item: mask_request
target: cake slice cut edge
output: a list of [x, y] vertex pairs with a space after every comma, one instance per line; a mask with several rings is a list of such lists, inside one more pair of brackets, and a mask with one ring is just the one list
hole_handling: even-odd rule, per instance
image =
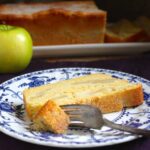
[[64, 110], [59, 107], [60, 106], [54, 103], [56, 102], [51, 101], [47, 101], [40, 109], [37, 114], [33, 117], [33, 123], [31, 127], [33, 130], [40, 131], [50, 131], [54, 133], [61, 134], [66, 132], [68, 128], [70, 120], [69, 121], [69, 117], [64, 111]]
[[120, 111], [125, 107], [130, 107], [137, 106], [143, 103], [143, 93], [142, 86], [139, 82], [138, 84], [134, 83], [130, 83], [126, 80], [119, 79], [109, 76], [111, 75], [99, 74], [92, 74], [90, 75], [82, 76], [80, 77], [54, 83], [44, 85], [37, 87], [27, 89], [23, 91], [23, 96], [25, 107], [28, 117], [32, 120], [33, 118], [36, 114], [47, 101], [52, 101], [58, 105], [58, 106], [70, 104], [88, 104], [93, 105], [99, 108], [104, 113], [109, 113], [113, 112]]

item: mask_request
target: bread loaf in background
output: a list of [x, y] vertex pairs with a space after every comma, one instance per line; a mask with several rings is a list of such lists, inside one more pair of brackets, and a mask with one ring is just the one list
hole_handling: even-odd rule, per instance
[[48, 45], [71, 44], [94, 43], [104, 43], [104, 37], [106, 22], [106, 12], [98, 9], [93, 1], [66, 1], [64, 2], [53, 2], [41, 3], [28, 3], [0, 4], [0, 24], [6, 24], [24, 27], [29, 31], [33, 39], [33, 45]]
[[143, 29], [146, 33], [148, 37], [148, 41], [150, 41], [150, 18], [149, 18], [145, 16], [141, 16], [137, 18], [134, 22], [135, 25]]
[[47, 45], [52, 45], [75, 44], [100, 43], [114, 43], [137, 42], [150, 42], [150, 18], [143, 16], [131, 21], [124, 18], [120, 18], [120, 20], [112, 23], [107, 20], [109, 14], [106, 11], [98, 9], [94, 2], [89, 0], [81, 1], [73, 1], [68, 0], [61, 2], [40, 2], [24, 3], [2, 4], [0, 6], [0, 24], [6, 24], [24, 27], [24, 28], [28, 30], [32, 37], [34, 46]]
[[[134, 42], [143, 42], [150, 41], [147, 32], [144, 28], [146, 27], [142, 24], [143, 25], [138, 25], [133, 22], [135, 21], [130, 21], [126, 19], [122, 19], [117, 22], [111, 24], [107, 24], [105, 36], [105, 43], [117, 43]], [[139, 24], [139, 21], [138, 22]]]

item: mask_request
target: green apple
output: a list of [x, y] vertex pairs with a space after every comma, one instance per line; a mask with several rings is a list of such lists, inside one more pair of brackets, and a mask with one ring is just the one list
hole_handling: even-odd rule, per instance
[[0, 25], [0, 73], [12, 73], [19, 72], [25, 69], [29, 64], [31, 60], [32, 56], [32, 39], [28, 31], [21, 27], [12, 26], [8, 25]]

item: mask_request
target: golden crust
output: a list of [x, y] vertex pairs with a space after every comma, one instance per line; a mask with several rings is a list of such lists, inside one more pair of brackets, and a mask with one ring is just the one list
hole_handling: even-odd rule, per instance
[[107, 95], [101, 96], [97, 96], [90, 98], [77, 100], [76, 103], [77, 104], [90, 104], [99, 108], [102, 112], [103, 113], [108, 113], [120, 111], [125, 107], [132, 107], [137, 106], [143, 103], [143, 93], [142, 86], [141, 84], [137, 84], [137, 86], [133, 88], [125, 89], [127, 90], [118, 91], [115, 93], [111, 93]]
[[55, 133], [60, 134], [66, 132], [67, 128], [68, 130], [69, 122], [69, 118], [67, 114], [57, 105], [52, 101], [48, 101], [38, 112], [34, 117], [33, 120], [33, 124], [32, 128], [35, 130], [51, 131]]
[[[99, 16], [104, 17], [102, 16], [106, 15], [106, 11], [101, 10], [97, 8], [93, 1], [77, 1], [79, 2], [73, 1], [65, 1], [63, 2], [47, 2], [42, 3], [38, 2], [39, 3], [34, 3], [30, 2], [26, 3], [8, 4], [1, 4], [0, 7], [0, 20], [1, 18], [6, 19], [36, 19], [42, 16], [45, 16], [51, 14], [61, 14], [67, 16], [74, 16], [74, 15], [79, 17], [79, 16], [83, 17], [84, 16]], [[36, 9], [36, 7], [45, 7], [45, 5], [49, 6], [46, 8], [40, 9], [34, 12], [35, 11], [30, 10], [31, 9]], [[30, 9], [28, 10], [29, 12], [31, 11], [31, 13], [23, 12], [22, 8], [25, 9]], [[19, 13], [16, 9], [16, 7], [20, 9]], [[15, 9], [15, 13], [11, 11], [11, 9]]]

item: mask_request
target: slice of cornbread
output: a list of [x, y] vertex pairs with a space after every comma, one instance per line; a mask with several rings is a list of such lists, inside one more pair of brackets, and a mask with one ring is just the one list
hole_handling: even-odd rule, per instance
[[121, 20], [115, 23], [109, 24], [107, 24], [107, 27], [105, 35], [105, 42], [108, 43], [116, 43], [120, 42], [118, 43], [127, 42], [138, 42], [147, 41], [147, 36], [148, 38], [146, 31], [145, 33], [144, 29], [139, 26], [136, 25], [132, 22], [128, 20], [124, 19]]
[[143, 96], [142, 85], [140, 84], [129, 83], [127, 80], [123, 80], [112, 77], [110, 75], [102, 74], [92, 74], [90, 75], [83, 76], [76, 78], [72, 79], [49, 84], [27, 89], [23, 91], [23, 94], [25, 106], [27, 113], [30, 119], [34, 119], [33, 118], [43, 105], [48, 101], [54, 101], [57, 105], [74, 104], [90, 104], [100, 108], [103, 113], [108, 113], [112, 112], [119, 111], [124, 107], [130, 107], [139, 105], [143, 103]]
[[33, 124], [32, 129], [42, 131], [51, 131], [58, 134], [65, 133], [68, 128], [69, 124], [69, 118], [67, 114], [62, 110], [64, 109], [62, 109], [52, 101], [49, 101], [44, 104], [44, 105], [34, 117], [33, 120]]
[[144, 29], [145, 33], [146, 31], [147, 37], [148, 35], [147, 41], [150, 41], [150, 17], [142, 16], [141, 16], [137, 18], [134, 23], [139, 27], [142, 27], [140, 28]]

